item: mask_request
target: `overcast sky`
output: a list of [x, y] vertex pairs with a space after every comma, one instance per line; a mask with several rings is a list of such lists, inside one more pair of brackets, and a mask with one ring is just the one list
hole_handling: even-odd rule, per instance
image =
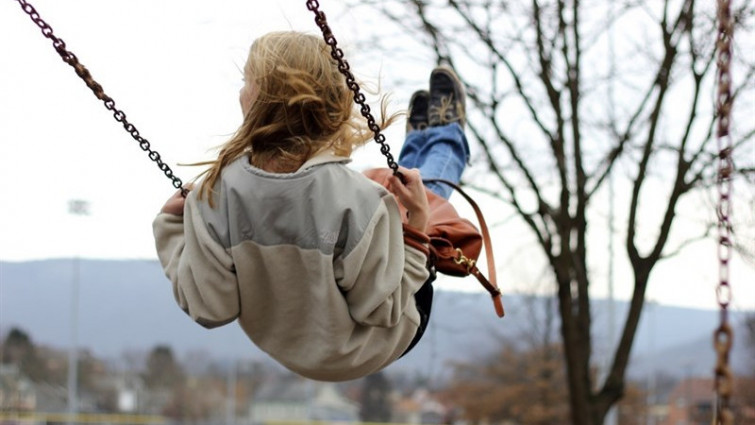
[[[0, 148], [0, 171], [3, 181], [0, 256], [5, 261], [78, 255], [86, 257], [127, 258], [155, 258], [150, 223], [164, 201], [175, 189], [66, 63], [62, 62], [48, 41], [15, 2], [5, 1], [0, 6], [1, 65], [0, 92], [0, 124], [3, 142]], [[208, 159], [212, 148], [225, 141], [241, 121], [238, 93], [247, 48], [255, 37], [271, 30], [299, 29], [316, 32], [312, 16], [301, 1], [256, 2], [244, 1], [205, 2], [187, 1], [74, 1], [40, 0], [32, 3], [58, 36], [62, 38], [142, 134], [184, 181], [190, 180], [199, 170], [175, 164]], [[91, 213], [84, 218], [68, 214], [69, 199], [87, 199]], [[332, 3], [334, 16], [341, 6]]]
[[[0, 261], [22, 261], [73, 256], [116, 259], [155, 258], [151, 228], [152, 218], [175, 189], [76, 75], [71, 67], [62, 62], [48, 41], [14, 1], [0, 1], [0, 173]], [[241, 121], [237, 95], [241, 84], [241, 67], [252, 39], [268, 31], [294, 29], [318, 33], [304, 0], [203, 2], [180, 0], [140, 0], [118, 1], [92, 0], [34, 0], [33, 5], [133, 123], [184, 181], [190, 180], [198, 170], [175, 164], [206, 159], [212, 155], [211, 148], [225, 141]], [[670, 264], [659, 266], [657, 272], [665, 286], [650, 286], [649, 297], [662, 303], [708, 308], [715, 307], [713, 291], [717, 274], [714, 246], [696, 247]], [[527, 274], [531, 280], [543, 275], [541, 271], [512, 272], [500, 270], [517, 264], [515, 234], [494, 239], [503, 287]], [[336, 2], [321, 2], [341, 43], [347, 46], [357, 36], [353, 21], [362, 20]], [[755, 277], [751, 269], [736, 262], [733, 277], [741, 280], [734, 291], [738, 307], [755, 308]], [[405, 64], [375, 51], [368, 67], [354, 72], [390, 82], [392, 72], [406, 72]], [[356, 154], [354, 167], [382, 166], [384, 162], [375, 146], [368, 145]], [[69, 200], [87, 200], [90, 214], [80, 216], [69, 213]], [[393, 151], [399, 151], [404, 124], [398, 123], [388, 137]], [[456, 288], [478, 288], [474, 280], [455, 280], [441, 284]], [[629, 297], [629, 286], [625, 284], [616, 289], [619, 297]], [[393, 98], [403, 104], [411, 93], [400, 91]], [[524, 292], [527, 287], [507, 288]]]

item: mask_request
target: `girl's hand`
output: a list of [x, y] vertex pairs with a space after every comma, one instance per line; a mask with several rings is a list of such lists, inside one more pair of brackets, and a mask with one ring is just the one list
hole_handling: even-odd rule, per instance
[[[175, 215], [182, 216], [184, 211], [185, 199], [180, 189], [175, 194], [170, 197], [162, 208], [161, 212]], [[188, 185], [184, 186], [186, 190], [191, 190], [194, 186], [190, 184], [186, 184]]]
[[399, 166], [399, 172], [404, 176], [404, 183], [395, 175], [390, 176], [388, 188], [393, 194], [397, 196], [402, 205], [408, 210], [408, 225], [415, 229], [425, 233], [429, 218], [429, 207], [424, 185], [419, 170], [415, 169], [410, 170]]

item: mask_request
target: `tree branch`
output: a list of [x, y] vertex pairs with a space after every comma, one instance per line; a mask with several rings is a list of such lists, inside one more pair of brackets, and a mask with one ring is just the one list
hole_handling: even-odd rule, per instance
[[[548, 213], [541, 211], [542, 207], [538, 209], [538, 214], [543, 221], [542, 231], [533, 218], [533, 214], [524, 210], [523, 206], [519, 203], [515, 186], [509, 182], [498, 167], [494, 158], [490, 147], [485, 139], [474, 124], [468, 123], [467, 127], [474, 134], [476, 139], [483, 147], [483, 151], [488, 159], [488, 163], [492, 172], [497, 176], [499, 180], [511, 197], [511, 203], [519, 215], [523, 219], [536, 235], [538, 241], [543, 248], [549, 258], [549, 262], [553, 262], [551, 249], [553, 236], [551, 234], [547, 225], [546, 218], [549, 217]], [[508, 147], [513, 147], [513, 142], [506, 136], [494, 122], [493, 126], [497, 133], [498, 138]], [[508, 149], [515, 162], [518, 162], [519, 169], [526, 169], [514, 150]], [[542, 203], [539, 205], [546, 205], [540, 194], [538, 187], [535, 186], [530, 189], [535, 193], [537, 198]]]
[[657, 242], [648, 257], [641, 257], [635, 244], [636, 224], [639, 194], [647, 172], [647, 167], [655, 140], [655, 135], [662, 103], [669, 85], [669, 76], [678, 50], [674, 41], [674, 36], [679, 31], [690, 31], [691, 27], [687, 25], [688, 16], [695, 0], [685, 0], [674, 25], [669, 31], [666, 27], [667, 12], [661, 23], [665, 53], [661, 70], [657, 76], [658, 95], [654, 109], [650, 116], [650, 125], [637, 176], [632, 192], [630, 215], [626, 243], [626, 247], [635, 276], [632, 297], [622, 333], [609, 374], [599, 396], [609, 400], [621, 395], [615, 393], [617, 388], [623, 388], [623, 379], [629, 359], [629, 355], [640, 318], [644, 301], [644, 297], [650, 272], [658, 260], [667, 240], [674, 214], [674, 210], [681, 196], [687, 190], [683, 180], [690, 166], [684, 159], [683, 148], [678, 151], [676, 177], [666, 209]]
[[518, 94], [522, 99], [533, 120], [546, 137], [551, 138], [551, 131], [547, 129], [537, 112], [533, 102], [524, 90], [524, 85], [519, 75], [511, 63], [505, 55], [497, 49], [490, 36], [483, 31], [470, 17], [461, 11], [457, 1], [453, 0], [449, 0], [449, 4], [459, 13], [459, 15], [478, 37], [489, 49], [492, 54], [505, 66], [513, 80]]

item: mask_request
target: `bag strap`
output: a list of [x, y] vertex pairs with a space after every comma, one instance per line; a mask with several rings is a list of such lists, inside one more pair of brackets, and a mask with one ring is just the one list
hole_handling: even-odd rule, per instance
[[501, 292], [497, 284], [494, 255], [493, 254], [491, 239], [485, 219], [480, 208], [470, 195], [465, 192], [459, 185], [450, 181], [442, 179], [424, 179], [423, 182], [428, 183], [433, 182], [446, 184], [454, 189], [463, 196], [472, 207], [477, 217], [479, 223], [484, 245], [489, 279], [485, 277], [474, 263], [468, 269], [470, 274], [474, 275], [491, 296], [493, 301], [496, 312], [499, 317], [504, 317], [505, 314], [503, 306]]

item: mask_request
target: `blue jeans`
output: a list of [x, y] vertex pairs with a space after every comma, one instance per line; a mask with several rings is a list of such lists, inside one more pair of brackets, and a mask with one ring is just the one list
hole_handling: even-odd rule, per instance
[[[435, 178], [447, 180], [458, 184], [462, 173], [466, 166], [469, 155], [469, 149], [466, 137], [462, 128], [457, 122], [447, 125], [427, 128], [423, 130], [410, 131], [407, 135], [399, 156], [398, 164], [407, 168], [418, 168], [423, 179], [431, 179]], [[434, 292], [432, 282], [436, 279], [435, 268], [431, 268], [430, 276], [414, 296], [417, 308], [420, 315], [420, 323], [417, 331], [411, 343], [402, 356], [412, 350], [422, 337], [429, 323]], [[441, 183], [426, 183], [427, 188], [446, 199], [450, 198], [453, 188]]]
[[[423, 130], [415, 130], [408, 133], [399, 155], [398, 164], [403, 167], [419, 169], [423, 179], [444, 179], [455, 183], [459, 183], [461, 175], [465, 168], [469, 157], [469, 148], [465, 134], [461, 126], [457, 123], [453, 123], [442, 126], [428, 127]], [[448, 200], [453, 190], [450, 186], [439, 183], [427, 183], [427, 188]]]

